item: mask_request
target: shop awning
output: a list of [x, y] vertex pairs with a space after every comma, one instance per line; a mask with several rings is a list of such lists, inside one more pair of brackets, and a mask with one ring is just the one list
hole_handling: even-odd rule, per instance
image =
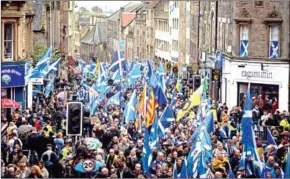
[[13, 100], [5, 98], [6, 99], [1, 99], [1, 108], [20, 108], [20, 104]]

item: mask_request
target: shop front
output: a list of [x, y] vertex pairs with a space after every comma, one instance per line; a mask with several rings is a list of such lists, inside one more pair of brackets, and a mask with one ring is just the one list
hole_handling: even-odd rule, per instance
[[223, 72], [222, 91], [223, 95], [222, 101], [227, 103], [228, 107], [239, 106], [244, 107], [246, 93], [249, 85], [250, 85], [250, 91], [253, 105], [259, 105], [262, 109], [270, 111], [275, 111], [277, 108], [281, 111], [288, 110], [288, 106], [289, 96], [288, 92], [289, 76], [289, 63], [284, 62], [254, 61], [242, 61], [226, 60], [225, 67]]
[[6, 98], [11, 99], [15, 101], [20, 104], [20, 110], [25, 109], [26, 107], [26, 91], [25, 77], [26, 67], [25, 62], [10, 62], [4, 63], [5, 62], [1, 63], [1, 99]]

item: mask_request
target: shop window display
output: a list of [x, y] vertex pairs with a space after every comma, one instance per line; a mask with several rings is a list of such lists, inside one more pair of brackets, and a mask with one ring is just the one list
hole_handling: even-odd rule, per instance
[[[253, 109], [255, 105], [257, 105], [263, 110], [271, 111], [274, 112], [279, 106], [278, 107], [279, 100], [278, 102], [279, 96], [279, 85], [262, 84], [252, 83], [251, 82], [250, 90], [252, 101], [253, 107]], [[247, 93], [248, 83], [238, 83], [238, 105], [242, 107], [243, 108], [244, 106], [246, 94]]]

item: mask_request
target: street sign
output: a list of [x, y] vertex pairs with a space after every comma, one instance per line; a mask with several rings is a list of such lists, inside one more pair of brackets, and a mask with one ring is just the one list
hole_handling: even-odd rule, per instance
[[93, 170], [95, 167], [95, 161], [91, 159], [87, 159], [83, 161], [82, 166], [84, 170], [84, 171], [89, 172], [93, 171]]
[[34, 85], [43, 85], [43, 78], [32, 78], [28, 81]]

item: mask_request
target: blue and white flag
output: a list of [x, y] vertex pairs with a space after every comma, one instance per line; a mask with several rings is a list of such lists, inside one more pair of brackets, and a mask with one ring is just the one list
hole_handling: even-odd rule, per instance
[[47, 98], [52, 90], [53, 92], [54, 87], [54, 83], [55, 79], [54, 77], [45, 88], [45, 95]]
[[124, 113], [124, 116], [123, 116], [125, 120], [126, 123], [130, 122], [128, 121], [133, 121], [135, 120], [136, 110], [135, 112], [135, 107], [137, 104], [137, 98], [136, 91], [135, 89], [129, 101], [126, 106]]
[[140, 69], [140, 64], [135, 64], [132, 69], [129, 73], [129, 78], [128, 80], [130, 85], [136, 83], [138, 79], [142, 77], [142, 73]]
[[197, 137], [196, 137], [191, 150], [188, 155], [187, 162], [187, 167], [188, 177], [191, 178], [197, 178], [198, 176], [202, 176], [206, 174], [208, 171], [208, 164], [209, 164], [212, 157], [212, 148], [210, 136], [207, 131], [206, 127], [205, 126], [201, 126]]
[[248, 40], [241, 40], [240, 43], [240, 57], [248, 57]]
[[53, 64], [49, 64], [41, 71], [44, 76], [45, 76], [52, 72], [57, 72], [57, 70], [58, 70], [61, 58], [59, 58], [59, 59], [53, 62], [51, 63]]
[[164, 111], [161, 116], [159, 122], [158, 120], [159, 132], [159, 136], [162, 137], [165, 135], [165, 131], [175, 119], [172, 111], [169, 106], [166, 106], [165, 110], [164, 108]]
[[118, 92], [108, 100], [107, 105], [120, 105], [121, 99], [121, 92], [120, 91]]
[[277, 41], [271, 41], [270, 44], [269, 58], [272, 59], [277, 59], [278, 58], [279, 50], [279, 42]]

